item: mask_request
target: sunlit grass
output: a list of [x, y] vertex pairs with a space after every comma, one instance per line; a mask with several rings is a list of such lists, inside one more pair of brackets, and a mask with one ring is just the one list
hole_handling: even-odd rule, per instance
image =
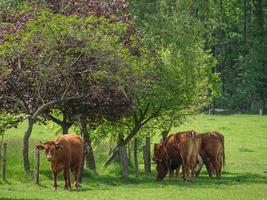
[[[53, 191], [51, 187], [51, 175], [49, 163], [42, 156], [40, 174], [41, 187], [34, 185], [31, 177], [25, 178], [23, 171], [21, 147], [22, 147], [22, 136], [25, 128], [25, 124], [20, 125], [18, 129], [9, 130], [5, 136], [5, 140], [8, 144], [7, 177], [7, 182], [0, 181], [0, 199], [97, 199], [184, 199], [182, 200], [191, 199], [258, 199], [260, 200], [267, 199], [267, 173], [263, 173], [267, 170], [267, 116], [245, 115], [217, 116], [199, 115], [193, 120], [183, 125], [172, 130], [173, 133], [183, 130], [193, 129], [200, 132], [216, 130], [224, 134], [225, 138], [226, 160], [226, 165], [223, 172], [223, 176], [221, 180], [217, 180], [208, 177], [205, 171], [192, 183], [184, 183], [181, 178], [169, 182], [167, 179], [159, 183], [155, 181], [155, 170], [153, 165], [152, 170], [152, 174], [148, 176], [143, 174], [143, 166], [140, 165], [141, 174], [138, 178], [134, 177], [133, 171], [128, 181], [120, 177], [120, 167], [118, 163], [113, 164], [102, 174], [98, 169], [98, 175], [94, 174], [89, 174], [86, 170], [86, 175], [78, 192], [74, 191], [69, 192], [63, 190], [63, 179], [61, 173], [59, 183], [60, 186], [57, 191]], [[33, 150], [35, 145], [41, 140], [50, 139], [56, 136], [44, 127], [39, 126], [35, 126], [31, 137], [30, 146], [30, 160], [33, 167]], [[105, 153], [102, 148], [96, 148], [97, 166], [100, 167]], [[155, 137], [153, 141], [158, 141]], [[140, 160], [142, 156], [140, 153]]]

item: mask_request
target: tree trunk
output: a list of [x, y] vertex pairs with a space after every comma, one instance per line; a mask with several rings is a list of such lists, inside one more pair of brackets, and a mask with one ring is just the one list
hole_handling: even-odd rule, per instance
[[94, 171], [96, 170], [96, 167], [95, 162], [93, 149], [91, 144], [91, 140], [88, 134], [88, 137], [85, 137], [86, 141], [87, 139], [88, 149], [88, 154], [86, 156], [86, 163], [88, 168]]
[[63, 133], [63, 135], [67, 134], [70, 127], [72, 126], [73, 122], [74, 121], [68, 120], [67, 121], [67, 117], [64, 114], [63, 112], [63, 119], [62, 121], [55, 117], [51, 114], [47, 114], [48, 118], [60, 126], [61, 126]]
[[149, 109], [149, 103], [146, 107], [141, 113], [139, 118], [138, 120], [135, 114], [135, 125], [134, 127], [126, 138], [119, 143], [113, 150], [111, 154], [109, 156], [105, 161], [102, 167], [102, 169], [104, 169], [112, 162], [116, 155], [118, 155], [118, 147], [123, 146], [125, 146], [138, 132], [145, 124], [158, 115], [162, 108], [162, 101], [160, 105], [152, 114], [150, 114], [147, 118], [145, 117]]
[[243, 4], [244, 8], [244, 25], [243, 29], [244, 45], [244, 56], [246, 56], [247, 52], [247, 0], [244, 0], [244, 6]]
[[29, 154], [28, 156], [29, 152], [29, 139], [32, 132], [33, 127], [34, 123], [34, 120], [30, 117], [28, 117], [28, 125], [27, 129], [24, 134], [23, 141], [23, 156], [24, 170], [27, 175], [30, 173], [30, 169]]
[[[84, 170], [84, 166], [85, 156], [85, 152], [83, 152], [83, 156], [81, 165], [79, 179], [79, 183], [83, 182], [82, 181], [83, 174]], [[85, 145], [84, 148], [85, 150]]]
[[146, 143], [143, 149], [144, 166], [144, 169], [147, 174], [149, 174], [151, 171], [151, 162], [150, 149], [151, 145], [150, 144], [150, 137], [146, 137]]
[[94, 156], [93, 150], [91, 142], [91, 139], [89, 134], [87, 130], [87, 125], [86, 120], [81, 117], [80, 120], [81, 130], [81, 134], [83, 138], [84, 145], [84, 149], [86, 162], [86, 166], [90, 169], [94, 171], [96, 170], [96, 168]]
[[134, 168], [136, 178], [138, 175], [139, 177], [138, 162], [138, 140], [136, 137], [134, 140]]
[[68, 131], [71, 126], [70, 124], [66, 123], [67, 124], [62, 124], [61, 126], [63, 131], [63, 135], [68, 134]]
[[119, 152], [118, 153], [118, 148], [121, 146], [125, 146], [137, 133], [140, 130], [141, 126], [141, 122], [140, 124], [136, 124], [135, 127], [130, 133], [125, 140], [122, 140], [113, 150], [109, 156], [104, 163], [102, 168], [104, 169], [105, 168], [115, 159], [118, 154]]
[[127, 146], [128, 156], [128, 162], [130, 165], [131, 161], [131, 142], [129, 142]]

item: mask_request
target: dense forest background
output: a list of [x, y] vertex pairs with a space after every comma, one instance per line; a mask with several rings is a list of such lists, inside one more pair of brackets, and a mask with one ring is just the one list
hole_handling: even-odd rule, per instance
[[[214, 71], [220, 73], [221, 83], [221, 96], [214, 99], [212, 107], [227, 109], [233, 112], [258, 112], [259, 109], [266, 110], [267, 94], [267, 36], [266, 31], [267, 25], [266, 21], [267, 9], [267, 0], [210, 0], [188, 1], [164, 0], [131, 0], [129, 7], [135, 18], [135, 20], [142, 29], [152, 37], [146, 37], [152, 39], [148, 45], [163, 45], [163, 41], [168, 41], [171, 43], [179, 38], [180, 31], [178, 27], [182, 24], [185, 29], [192, 24], [199, 26], [196, 32], [189, 32], [186, 34], [199, 34], [204, 41], [206, 51], [211, 51], [217, 62]], [[172, 44], [172, 50], [176, 45]]]

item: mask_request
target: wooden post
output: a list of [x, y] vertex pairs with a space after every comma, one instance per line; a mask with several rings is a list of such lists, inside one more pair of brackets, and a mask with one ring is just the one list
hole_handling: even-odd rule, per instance
[[37, 149], [35, 149], [35, 156], [34, 171], [34, 180], [35, 184], [39, 185], [40, 184], [39, 179], [39, 174], [40, 158], [40, 151]]
[[138, 147], [138, 140], [136, 137], [134, 140], [134, 169], [136, 178], [138, 175], [139, 177], [138, 164], [138, 155], [137, 151]]
[[5, 143], [3, 144], [3, 148], [2, 163], [2, 178], [5, 182], [6, 178], [6, 167], [7, 153], [7, 143]]
[[262, 115], [262, 109], [259, 110], [259, 115]]
[[129, 173], [128, 166], [128, 162], [126, 150], [125, 146], [120, 146], [119, 149], [120, 158], [122, 170], [122, 173], [124, 178], [128, 178]]
[[144, 165], [144, 168], [146, 173], [150, 173], [151, 171], [151, 163], [150, 148], [151, 148], [150, 145], [151, 147], [150, 142], [150, 138], [148, 135], [146, 138], [146, 143], [144, 147], [143, 148]]

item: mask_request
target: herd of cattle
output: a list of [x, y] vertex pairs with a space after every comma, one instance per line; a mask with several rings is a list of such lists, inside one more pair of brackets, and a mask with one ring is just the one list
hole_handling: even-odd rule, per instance
[[[221, 178], [221, 173], [222, 167], [225, 163], [224, 142], [224, 136], [217, 132], [210, 132], [198, 134], [195, 131], [191, 130], [184, 132], [179, 132], [173, 135], [169, 135], [166, 140], [159, 144], [154, 144], [154, 155], [153, 159], [157, 165], [156, 169], [157, 171], [157, 175], [156, 179], [160, 181], [169, 173], [169, 179], [171, 180], [173, 176], [174, 170], [176, 170], [176, 174], [178, 177], [179, 173], [180, 166], [182, 166], [183, 177], [185, 181], [191, 181], [194, 176], [198, 176], [204, 164], [206, 166], [209, 176], [215, 174], [217, 178]], [[191, 177], [188, 176], [191, 170]]]
[[[169, 171], [169, 179], [172, 178], [175, 169], [178, 176], [180, 167], [181, 165], [182, 167], [183, 176], [184, 180], [192, 180], [193, 177], [198, 175], [204, 163], [210, 176], [215, 173], [217, 178], [220, 178], [222, 166], [223, 166], [225, 161], [224, 146], [224, 139], [223, 135], [217, 132], [213, 132], [198, 134], [194, 131], [179, 132], [176, 134], [168, 136], [166, 140], [159, 144], [154, 144], [154, 155], [153, 159], [157, 165], [157, 180], [162, 180], [167, 174]], [[83, 155], [83, 142], [79, 136], [72, 134], [66, 134], [55, 139], [55, 140], [43, 142], [35, 147], [39, 150], [45, 150], [45, 154], [48, 161], [51, 162], [51, 167], [53, 178], [53, 187], [57, 189], [57, 174], [64, 170], [65, 189], [69, 190], [71, 188], [70, 179], [70, 170], [74, 176], [74, 186], [76, 190], [78, 187], [78, 181]], [[191, 178], [189, 176], [191, 170]]]

